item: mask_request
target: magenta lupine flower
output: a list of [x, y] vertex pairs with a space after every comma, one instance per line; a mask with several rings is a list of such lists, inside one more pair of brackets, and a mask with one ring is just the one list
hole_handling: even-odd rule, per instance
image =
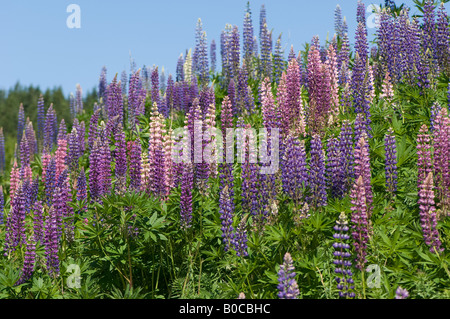
[[380, 98], [383, 98], [387, 103], [391, 103], [394, 94], [393, 91], [393, 86], [391, 82], [391, 78], [390, 77], [389, 72], [386, 72], [385, 77], [383, 81], [382, 87], [382, 91], [380, 95]]
[[[300, 68], [298, 62], [294, 59], [289, 62], [286, 74], [287, 103], [286, 107], [283, 112], [283, 117], [290, 117], [290, 125], [291, 129], [293, 125], [297, 125], [296, 130], [298, 132], [304, 136], [306, 132], [305, 121], [305, 114], [302, 101], [301, 92], [301, 87]], [[288, 114], [284, 112], [290, 110]]]
[[55, 177], [57, 180], [59, 176], [62, 171], [63, 171], [67, 168], [66, 164], [67, 150], [67, 140], [65, 139], [58, 139], [58, 147], [55, 153], [55, 169], [56, 169], [55, 173]]
[[367, 260], [366, 260], [368, 236], [368, 216], [367, 199], [365, 191], [366, 187], [363, 176], [359, 176], [353, 186], [351, 193], [351, 205], [352, 215], [351, 219], [353, 232], [352, 231], [353, 244], [355, 248], [356, 258], [356, 266], [359, 270], [364, 271], [364, 266]]
[[192, 164], [186, 162], [183, 166], [183, 171], [180, 184], [181, 184], [180, 206], [181, 222], [181, 228], [184, 230], [191, 227], [192, 215], [192, 202], [193, 180], [193, 169]]
[[275, 104], [275, 101], [272, 92], [270, 80], [267, 76], [261, 84], [260, 91], [261, 103], [261, 107], [263, 118], [263, 124], [265, 128], [269, 129], [276, 128], [280, 128], [280, 117], [279, 110]]
[[228, 186], [224, 186], [221, 191], [219, 198], [219, 210], [221, 222], [222, 237], [224, 245], [224, 251], [228, 251], [233, 243], [235, 234], [234, 235], [233, 220], [234, 215], [233, 208], [234, 205], [231, 204], [232, 198], [230, 198], [230, 194], [228, 190]]
[[428, 133], [428, 128], [424, 123], [421, 127], [417, 136], [417, 154], [418, 160], [417, 159], [418, 170], [418, 187], [420, 187], [422, 183], [428, 175], [429, 173], [433, 171], [433, 166], [431, 152], [431, 139]]
[[141, 187], [141, 157], [142, 149], [140, 139], [137, 139], [133, 141], [128, 141], [127, 147], [128, 153], [129, 165], [128, 165], [130, 180], [130, 188], [135, 191], [139, 191]]
[[421, 225], [423, 233], [424, 240], [431, 252], [439, 253], [445, 249], [441, 247], [441, 242], [439, 237], [439, 233], [437, 229], [437, 218], [434, 199], [435, 197], [434, 189], [433, 174], [430, 172], [422, 184], [419, 191], [419, 200], [418, 200]]
[[338, 84], [339, 77], [337, 61], [337, 57], [335, 48], [332, 43], [327, 50], [327, 57], [325, 63], [324, 63], [326, 67], [327, 71], [327, 75], [329, 78], [331, 98], [330, 103], [331, 101], [330, 109], [331, 113], [336, 118], [339, 113], [339, 107], [340, 103], [339, 98], [339, 82]]
[[311, 152], [310, 150], [311, 157], [309, 165], [309, 171], [308, 184], [310, 191], [310, 195], [308, 201], [312, 207], [317, 208], [321, 206], [325, 206], [327, 202], [326, 184], [325, 175], [325, 167], [324, 156], [322, 148], [322, 143], [319, 135], [314, 135], [311, 144]]
[[387, 191], [391, 193], [395, 193], [397, 189], [397, 154], [395, 140], [395, 136], [393, 131], [390, 127], [385, 137], [385, 169], [386, 185]]
[[280, 265], [280, 269], [278, 272], [278, 281], [279, 283], [277, 287], [279, 292], [278, 293], [278, 297], [281, 299], [297, 299], [300, 293], [298, 287], [298, 285], [295, 279], [296, 274], [295, 272], [295, 268], [293, 265], [293, 260], [290, 254], [287, 252], [284, 256], [283, 260], [283, 264]]
[[371, 171], [370, 167], [369, 146], [364, 134], [355, 145], [354, 156], [354, 164], [355, 162], [354, 173], [356, 179], [363, 177], [363, 184], [365, 188], [365, 193], [364, 193], [366, 201], [367, 217], [369, 220], [373, 209], [372, 205], [373, 201], [373, 193], [371, 183]]

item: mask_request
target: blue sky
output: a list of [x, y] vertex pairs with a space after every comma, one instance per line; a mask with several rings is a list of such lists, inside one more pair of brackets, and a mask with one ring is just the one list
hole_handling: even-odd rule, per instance
[[[47, 0], [43, 1], [27, 0], [3, 0], [0, 12], [0, 88], [9, 89], [18, 81], [24, 85], [38, 85], [42, 90], [62, 85], [65, 96], [74, 91], [78, 82], [85, 92], [98, 85], [98, 79], [102, 66], [107, 66], [109, 82], [116, 73], [130, 70], [130, 51], [138, 67], [158, 65], [160, 70], [164, 67], [167, 74], [174, 73], [178, 55], [195, 44], [195, 28], [198, 17], [202, 20], [203, 28], [207, 33], [208, 44], [213, 38], [218, 45], [217, 56], [219, 61], [219, 47], [220, 33], [227, 23], [237, 25], [242, 30], [243, 17], [247, 0], [229, 0], [225, 1], [211, 0], [176, 1], [172, 0], [161, 1], [113, 0], [108, 1], [92, 0]], [[252, 0], [250, 4], [255, 33], [259, 33], [259, 13], [261, 5], [265, 4], [269, 29], [273, 29], [275, 40], [281, 32], [286, 57], [292, 43], [297, 51], [316, 34], [323, 42], [328, 35], [331, 39], [334, 33], [334, 12], [336, 5], [340, 5], [349, 25], [349, 37], [353, 40], [356, 23], [356, 0], [318, 0], [314, 1], [294, 0]], [[81, 12], [81, 29], [69, 29], [65, 22], [70, 14], [66, 12], [67, 6], [73, 3], [79, 5]], [[385, 3], [383, 1], [364, 1], [365, 5]], [[373, 34], [376, 29], [369, 29], [369, 34]], [[404, 1], [408, 5], [412, 6], [412, 1]]]

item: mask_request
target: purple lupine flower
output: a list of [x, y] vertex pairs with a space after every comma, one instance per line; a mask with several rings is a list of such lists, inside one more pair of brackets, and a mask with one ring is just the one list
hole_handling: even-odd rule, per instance
[[69, 135], [68, 140], [69, 151], [68, 152], [68, 161], [70, 170], [73, 171], [77, 169], [78, 167], [78, 163], [80, 155], [79, 145], [79, 141], [77, 129], [78, 128], [74, 127]]
[[183, 163], [183, 170], [180, 184], [181, 186], [180, 204], [181, 224], [181, 228], [184, 230], [191, 227], [192, 215], [192, 199], [193, 193], [192, 195], [193, 187], [193, 169], [192, 164], [188, 163]]
[[423, 9], [423, 38], [422, 42], [424, 51], [429, 50], [432, 54], [434, 60], [436, 58], [437, 48], [437, 33], [435, 17], [435, 5], [433, 0], [426, 0]]
[[236, 87], [235, 82], [233, 78], [231, 78], [229, 82], [228, 89], [227, 94], [228, 92], [228, 97], [231, 104], [232, 114], [234, 116], [236, 116], [238, 111], [237, 109], [236, 100]]
[[184, 81], [184, 67], [183, 69], [184, 61], [183, 54], [180, 54], [180, 55], [177, 61], [176, 70], [176, 82], [179, 82]]
[[[349, 42], [348, 35], [347, 33], [344, 33], [342, 37], [342, 43], [341, 48], [337, 56], [337, 60], [339, 73], [339, 83], [340, 85], [344, 85], [349, 82], [350, 79], [348, 70], [349, 66], [350, 54], [350, 46]], [[344, 21], [345, 23], [345, 18]]]
[[51, 206], [53, 199], [53, 195], [54, 189], [56, 182], [55, 178], [56, 170], [56, 162], [54, 157], [52, 156], [46, 168], [46, 172], [44, 180], [44, 187], [46, 196], [46, 200], [48, 205]]
[[37, 107], [37, 137], [38, 141], [39, 151], [40, 153], [42, 151], [44, 136], [45, 122], [45, 118], [44, 99], [42, 94], [41, 94], [38, 100]]
[[128, 141], [127, 147], [128, 151], [129, 164], [128, 166], [129, 170], [130, 182], [130, 187], [132, 190], [139, 191], [141, 187], [141, 157], [142, 149], [140, 139], [137, 139], [133, 141]]
[[222, 237], [224, 245], [224, 251], [229, 251], [230, 247], [234, 240], [234, 229], [232, 225], [233, 223], [233, 215], [234, 217], [233, 207], [231, 203], [232, 199], [230, 198], [230, 194], [228, 190], [228, 186], [224, 186], [221, 191], [219, 198], [219, 210], [221, 222]]
[[429, 173], [433, 171], [433, 166], [431, 152], [431, 139], [428, 133], [428, 128], [424, 123], [421, 127], [417, 136], [417, 154], [418, 160], [417, 158], [418, 174], [418, 188], [429, 174]]
[[210, 58], [211, 62], [210, 67], [210, 71], [214, 74], [216, 70], [216, 44], [214, 38], [211, 42], [210, 47]]
[[364, 3], [360, 0], [358, 0], [357, 5], [357, 23], [360, 24], [366, 25], [366, 21], [365, 12], [366, 11]]
[[206, 31], [201, 31], [200, 33], [198, 45], [196, 46], [195, 55], [197, 60], [195, 65], [196, 73], [198, 76], [199, 82], [201, 86], [207, 85], [209, 81], [209, 67], [207, 47], [207, 40]]
[[249, 66], [251, 65], [251, 60], [254, 54], [254, 36], [252, 20], [250, 7], [250, 3], [248, 1], [247, 3], [244, 17], [243, 26], [243, 59], [248, 67]]
[[266, 22], [264, 18], [264, 23], [262, 28], [260, 32], [260, 60], [261, 64], [260, 71], [261, 79], [264, 79], [266, 77], [271, 77], [272, 73], [272, 47], [271, 34], [268, 29]]
[[0, 225], [3, 224], [4, 224], [4, 198], [3, 187], [4, 186], [0, 185]]
[[[76, 187], [77, 191], [76, 197], [78, 201], [88, 200], [87, 199], [87, 190], [86, 177], [84, 169], [84, 167], [82, 167], [78, 176], [77, 181]], [[87, 207], [85, 205], [84, 209], [85, 211]]]
[[409, 292], [405, 289], [400, 286], [396, 289], [396, 294], [395, 299], [407, 299], [409, 296]]
[[59, 254], [58, 256], [59, 248], [59, 242], [57, 222], [56, 223], [57, 215], [54, 206], [51, 206], [45, 222], [45, 237], [44, 241], [45, 245], [46, 263], [47, 268], [49, 275], [55, 277], [59, 276]]
[[357, 268], [362, 271], [364, 271], [366, 260], [368, 236], [368, 213], [366, 193], [365, 192], [366, 186], [364, 182], [363, 176], [359, 176], [359, 177], [354, 184], [351, 193], [351, 205], [352, 215], [351, 219], [353, 232], [352, 231], [353, 245], [354, 245], [357, 258], [355, 259]]
[[297, 299], [300, 293], [298, 287], [298, 285], [295, 279], [296, 274], [295, 269], [293, 265], [293, 260], [290, 254], [287, 252], [284, 256], [283, 260], [283, 264], [280, 265], [280, 269], [278, 272], [278, 281], [279, 283], [277, 287], [279, 292], [278, 293], [278, 297], [281, 299]]
[[44, 133], [44, 148], [45, 152], [50, 153], [55, 143], [56, 137], [56, 126], [55, 124], [57, 120], [56, 117], [56, 113], [54, 109], [53, 108], [53, 104], [51, 104], [48, 109], [46, 115]]
[[123, 103], [121, 85], [117, 81], [117, 73], [113, 80], [107, 87], [105, 94], [105, 107], [107, 112], [108, 120], [109, 120], [119, 115], [119, 121], [122, 122], [123, 118]]
[[17, 132], [17, 144], [19, 147], [22, 140], [22, 138], [23, 132], [25, 128], [25, 117], [23, 103], [21, 103], [19, 107], [18, 119]]
[[151, 75], [151, 94], [152, 106], [154, 102], [155, 103], [156, 103], [158, 107], [158, 110], [161, 114], [166, 115], [166, 110], [162, 110], [161, 108], [160, 101], [160, 88], [159, 79], [158, 66], [157, 66], [153, 68]]
[[353, 274], [351, 270], [352, 264], [350, 260], [351, 256], [350, 249], [348, 242], [350, 238], [348, 234], [349, 229], [347, 217], [344, 212], [341, 212], [338, 220], [336, 220], [336, 225], [334, 226], [335, 234], [333, 235], [335, 242], [333, 243], [334, 251], [333, 255], [337, 258], [332, 262], [336, 265], [335, 272], [337, 274], [336, 279], [340, 297], [355, 298], [354, 287]]
[[341, 39], [343, 35], [342, 20], [342, 12], [341, 8], [338, 3], [335, 9], [334, 15], [335, 19], [335, 30], [337, 34]]
[[29, 238], [26, 242], [26, 249], [24, 258], [24, 262], [22, 270], [20, 279], [16, 283], [16, 285], [19, 285], [26, 282], [26, 281], [30, 279], [34, 271], [36, 258], [36, 254], [35, 250], [36, 248], [35, 243], [33, 238]]
[[94, 143], [98, 136], [98, 124], [100, 113], [100, 109], [96, 110], [96, 112], [95, 110], [90, 119], [89, 129], [88, 136], [88, 144], [89, 150], [93, 150]]
[[438, 253], [445, 249], [441, 246], [442, 244], [439, 237], [439, 233], [437, 229], [437, 218], [434, 198], [435, 198], [433, 182], [433, 174], [434, 173], [430, 172], [423, 182], [420, 188], [419, 193], [419, 201], [418, 199], [420, 219], [423, 235], [424, 240], [430, 251]]
[[140, 69], [131, 75], [130, 79], [128, 99], [128, 114], [129, 122], [133, 128], [135, 124], [139, 124], [138, 116], [143, 115], [145, 110], [144, 107], [146, 95], [146, 91], [142, 84], [142, 80], [140, 76]]
[[3, 132], [3, 127], [0, 127], [0, 175], [3, 175], [4, 172], [6, 167], [5, 164], [6, 164], [5, 155], [6, 155], [5, 150], [5, 140]]
[[430, 111], [430, 131], [433, 132], [436, 119], [442, 107], [439, 103], [440, 102], [435, 101], [432, 105]]
[[395, 140], [395, 136], [393, 131], [390, 127], [385, 137], [385, 169], [386, 185], [387, 191], [391, 193], [395, 193], [397, 189], [397, 154]]
[[27, 187], [26, 183], [20, 183], [18, 187], [11, 202], [11, 209], [9, 214], [7, 218], [6, 225], [5, 245], [6, 254], [10, 253], [26, 241], [25, 222], [27, 201], [26, 194]]
[[321, 206], [325, 206], [327, 202], [326, 184], [325, 175], [325, 168], [324, 157], [322, 149], [322, 143], [319, 135], [314, 135], [311, 144], [311, 152], [310, 150], [311, 157], [309, 165], [309, 172], [308, 185], [310, 189], [311, 194], [309, 200], [310, 206], [317, 208]]
[[249, 68], [244, 60], [239, 72], [237, 80], [236, 89], [236, 101], [238, 113], [246, 112], [248, 114], [252, 113], [254, 106], [251, 99], [251, 92], [248, 88], [248, 73], [247, 68]]
[[277, 83], [278, 83], [281, 77], [281, 75], [284, 69], [284, 52], [282, 48], [281, 41], [281, 34], [280, 34], [275, 44], [275, 46], [273, 56], [273, 72], [272, 79]]
[[232, 78], [237, 79], [239, 71], [240, 63], [240, 48], [239, 31], [237, 26], [234, 26], [231, 32], [230, 39], [229, 37], [228, 52], [229, 55], [228, 60], [229, 58], [230, 78]]
[[34, 241], [37, 243], [44, 244], [44, 229], [43, 206], [43, 202], [41, 201], [37, 201], [34, 203], [33, 210], [33, 227]]
[[107, 87], [107, 80], [106, 75], [107, 77], [107, 71], [106, 66], [103, 66], [101, 72], [99, 80], [98, 99], [103, 98], [104, 101], [105, 99]]
[[116, 185], [116, 189], [120, 194], [126, 191], [127, 166], [126, 144], [125, 137], [125, 133], [120, 125], [116, 132], [115, 137], [115, 143], [116, 149], [114, 153], [115, 167]]
[[343, 187], [342, 183], [344, 179], [344, 173], [343, 168], [344, 168], [341, 164], [342, 158], [342, 154], [340, 153], [339, 142], [337, 138], [329, 138], [327, 145], [327, 150], [326, 173], [327, 187], [330, 191], [333, 198], [338, 198], [342, 196]]
[[101, 195], [100, 184], [99, 185], [100, 173], [100, 162], [101, 158], [100, 151], [101, 146], [98, 137], [94, 142], [92, 147], [90, 151], [89, 160], [89, 168], [90, 166], [89, 175], [89, 187], [91, 198], [92, 200], [97, 201]]
[[[305, 125], [305, 117], [301, 94], [301, 79], [300, 68], [297, 60], [296, 59], [289, 61], [288, 67], [286, 73], [286, 88], [287, 96], [285, 108], [282, 112], [285, 119], [290, 122], [289, 127], [296, 126], [296, 131], [304, 135], [306, 130]], [[285, 133], [287, 133], [287, 127], [285, 127]]]
[[83, 106], [82, 93], [82, 89], [79, 83], [78, 85], [77, 83], [76, 88], [76, 93], [75, 106], [76, 114], [81, 114], [83, 111]]
[[169, 114], [173, 111], [175, 104], [174, 106], [175, 101], [175, 97], [174, 82], [171, 74], [170, 73], [167, 80], [166, 93], [166, 97], [165, 95], [166, 101], [166, 106]]
[[304, 143], [298, 141], [298, 139], [291, 135], [286, 138], [284, 154], [281, 163], [281, 174], [283, 191], [291, 197], [297, 205], [299, 204], [303, 198], [305, 190], [308, 184], [308, 173], [306, 165], [306, 155]]

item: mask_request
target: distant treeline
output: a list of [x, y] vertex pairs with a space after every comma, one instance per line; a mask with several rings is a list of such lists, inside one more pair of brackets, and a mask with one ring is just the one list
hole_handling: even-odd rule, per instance
[[[15, 145], [17, 140], [17, 132], [19, 107], [22, 102], [25, 114], [25, 119], [30, 118], [36, 131], [37, 115], [37, 103], [41, 93], [44, 98], [45, 112], [52, 103], [57, 114], [58, 122], [64, 119], [68, 129], [72, 124], [69, 102], [69, 93], [65, 97], [61, 87], [50, 89], [46, 89], [44, 93], [38, 86], [23, 86], [16, 82], [16, 85], [8, 90], [0, 90], [0, 127], [3, 127], [5, 139], [6, 167], [8, 172], [14, 152]], [[97, 91], [94, 87], [90, 92], [84, 90], [83, 102], [84, 106], [89, 109], [93, 107], [94, 102], [97, 101]]]

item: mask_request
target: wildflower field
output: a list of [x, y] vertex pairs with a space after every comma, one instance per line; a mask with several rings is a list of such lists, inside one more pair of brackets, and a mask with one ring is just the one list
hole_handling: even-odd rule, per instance
[[[17, 124], [17, 132], [0, 131], [0, 299], [108, 299], [112, 298], [185, 299], [406, 299], [450, 298], [450, 82], [450, 26], [444, 3], [427, 0], [415, 0], [412, 8], [387, 0], [381, 7], [375, 41], [368, 41], [365, 4], [358, 2], [357, 11], [344, 13], [358, 22], [356, 30], [349, 30], [340, 7], [326, 9], [335, 11], [335, 30], [326, 42], [315, 35], [307, 44], [294, 43], [285, 53], [280, 36], [271, 33], [264, 5], [259, 10], [258, 25], [248, 3], [243, 8], [243, 26], [226, 25], [217, 42], [208, 39], [200, 18], [195, 27], [195, 44], [175, 60], [176, 74], [166, 75], [158, 66], [137, 68], [132, 62], [130, 73], [117, 74], [102, 67], [95, 95], [84, 99], [81, 86], [65, 100], [70, 117], [58, 116], [52, 96], [36, 95], [17, 104], [13, 121]], [[349, 34], [355, 34], [355, 43], [349, 42]]]

